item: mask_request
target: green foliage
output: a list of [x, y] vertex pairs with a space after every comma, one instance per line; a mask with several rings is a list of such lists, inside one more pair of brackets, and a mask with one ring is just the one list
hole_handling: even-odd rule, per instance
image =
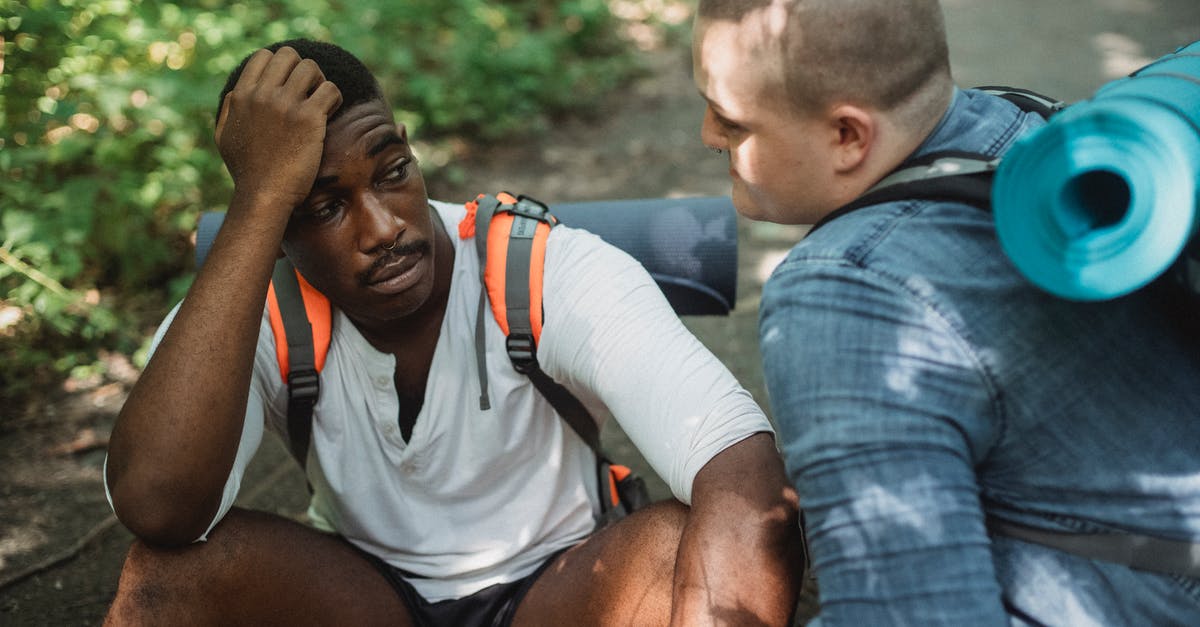
[[355, 51], [372, 67], [388, 68], [379, 74], [384, 89], [404, 111], [401, 116], [429, 135], [455, 131], [493, 139], [536, 126], [544, 113], [583, 105], [606, 93], [627, 70], [629, 58], [621, 53], [624, 45], [613, 33], [613, 21], [603, 0], [577, 0], [573, 2], [550, 2], [546, 0], [512, 0], [505, 2], [478, 0], [410, 0], [406, 2], [380, 2], [376, 6], [353, 12], [350, 19], [329, 23], [333, 41], [355, 41]]
[[458, 134], [474, 140], [493, 140], [542, 128], [548, 115], [584, 107], [612, 88], [633, 68], [604, 0], [401, 0], [230, 2], [207, 0], [176, 4], [143, 0], [0, 2], [0, 392], [9, 402], [57, 375], [92, 363], [101, 348], [133, 354], [143, 344], [146, 331], [186, 289], [191, 234], [200, 211], [223, 208], [231, 185], [210, 139], [217, 96], [226, 76], [247, 53], [274, 41], [298, 36], [333, 41], [358, 54], [378, 75], [399, 116], [418, 137], [430, 138]]

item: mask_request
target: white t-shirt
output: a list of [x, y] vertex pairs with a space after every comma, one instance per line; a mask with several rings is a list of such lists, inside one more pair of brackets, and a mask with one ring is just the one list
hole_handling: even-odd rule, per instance
[[[458, 240], [456, 226], [465, 214], [464, 206], [433, 202], [455, 245], [452, 287], [429, 374], [424, 402], [407, 443], [400, 435], [393, 355], [377, 352], [339, 310], [334, 310], [331, 343], [321, 378], [307, 469], [314, 494], [309, 512], [316, 526], [334, 531], [392, 565], [419, 576], [410, 581], [431, 602], [465, 596], [493, 584], [512, 581], [529, 574], [553, 553], [576, 543], [593, 531], [596, 487], [595, 458], [587, 446], [555, 412], [527, 378], [513, 369], [505, 348], [505, 338], [489, 309], [484, 309], [490, 410], [481, 410], [474, 335], [480, 289], [479, 261], [473, 240]], [[544, 371], [576, 395], [601, 423], [612, 415], [680, 501], [690, 503], [693, 476], [718, 452], [757, 432], [772, 431], [764, 414], [728, 370], [684, 327], [644, 268], [628, 255], [587, 232], [560, 226], [552, 230], [547, 245], [543, 291], [545, 319], [537, 356]], [[245, 469], [261, 442], [264, 424], [285, 433], [287, 392], [279, 372], [269, 320], [264, 312], [242, 440], [214, 526], [233, 504]], [[173, 317], [173, 311], [158, 333], [155, 345]]]

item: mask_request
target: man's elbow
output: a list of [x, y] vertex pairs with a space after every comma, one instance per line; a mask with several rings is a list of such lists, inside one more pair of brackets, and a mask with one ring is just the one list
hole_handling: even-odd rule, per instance
[[161, 486], [144, 485], [136, 488], [127, 480], [111, 485], [112, 506], [117, 519], [135, 536], [149, 545], [161, 547], [175, 547], [187, 545], [201, 536], [207, 529], [215, 512], [215, 507], [197, 502], [189, 502], [173, 496], [180, 492]]

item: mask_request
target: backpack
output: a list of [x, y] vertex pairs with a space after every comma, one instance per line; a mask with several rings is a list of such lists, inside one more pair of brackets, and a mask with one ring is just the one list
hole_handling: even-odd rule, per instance
[[[960, 202], [990, 213], [993, 179], [1001, 159], [970, 152], [947, 151], [932, 153], [911, 161], [887, 176], [855, 200], [827, 215], [810, 229], [809, 234], [836, 218], [866, 207], [903, 200], [934, 200]], [[1045, 546], [1081, 557], [1120, 564], [1136, 569], [1165, 574], [1200, 577], [1200, 544], [1122, 532], [1088, 534], [1045, 530], [1004, 519], [985, 513], [988, 534], [1002, 535]], [[1195, 238], [1169, 270], [1148, 286], [1168, 298], [1194, 298], [1200, 283], [1200, 238]], [[1047, 120], [1066, 106], [1063, 102], [1023, 89], [987, 86], [976, 89], [1007, 99], [1023, 111], [1037, 113]]]
[[[600, 509], [598, 528], [651, 503], [644, 481], [627, 467], [613, 463], [602, 448], [597, 423], [578, 399], [539, 368], [535, 354], [542, 327], [541, 287], [546, 239], [559, 220], [545, 205], [529, 197], [503, 193], [479, 196], [467, 205], [468, 215], [459, 225], [459, 238], [474, 238], [481, 262], [481, 290], [475, 334], [481, 409], [490, 409], [484, 347], [484, 312], [487, 305], [506, 336], [506, 348], [514, 369], [525, 375], [596, 456]], [[733, 308], [736, 280], [736, 233], [732, 207], [727, 197], [678, 200], [642, 200], [584, 203], [564, 206], [564, 213], [578, 215], [586, 224], [588, 213], [617, 226], [597, 229], [618, 240], [618, 246], [640, 258], [678, 314], [723, 315]], [[267, 294], [268, 315], [275, 340], [279, 371], [287, 387], [287, 445], [293, 457], [304, 467], [311, 438], [313, 408], [319, 395], [320, 379], [331, 338], [332, 304], [300, 275], [285, 256], [277, 260]], [[670, 258], [655, 258], [657, 246], [641, 237], [646, 216], [657, 216], [657, 226], [675, 230], [691, 224], [704, 224], [698, 236], [675, 238], [686, 250], [671, 252]], [[202, 216], [197, 239], [197, 265], [202, 263], [224, 216], [211, 212]], [[680, 257], [701, 262], [697, 270], [685, 272], [675, 266]]]

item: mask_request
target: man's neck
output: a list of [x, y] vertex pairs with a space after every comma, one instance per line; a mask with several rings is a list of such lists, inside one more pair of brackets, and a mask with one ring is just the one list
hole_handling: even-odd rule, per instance
[[936, 131], [949, 113], [955, 101], [956, 87], [948, 78], [931, 87], [927, 95], [918, 95], [916, 101], [907, 105], [907, 110], [902, 113], [903, 119], [911, 121], [905, 130], [908, 136], [908, 143], [897, 166], [910, 158]]
[[855, 197], [864, 193], [907, 161], [935, 131], [948, 113], [954, 99], [954, 84], [949, 82], [937, 88], [936, 92], [922, 98], [918, 96], [917, 101], [880, 116], [880, 124], [885, 130], [882, 135], [885, 139], [879, 146], [873, 162], [860, 181], [858, 193]]

